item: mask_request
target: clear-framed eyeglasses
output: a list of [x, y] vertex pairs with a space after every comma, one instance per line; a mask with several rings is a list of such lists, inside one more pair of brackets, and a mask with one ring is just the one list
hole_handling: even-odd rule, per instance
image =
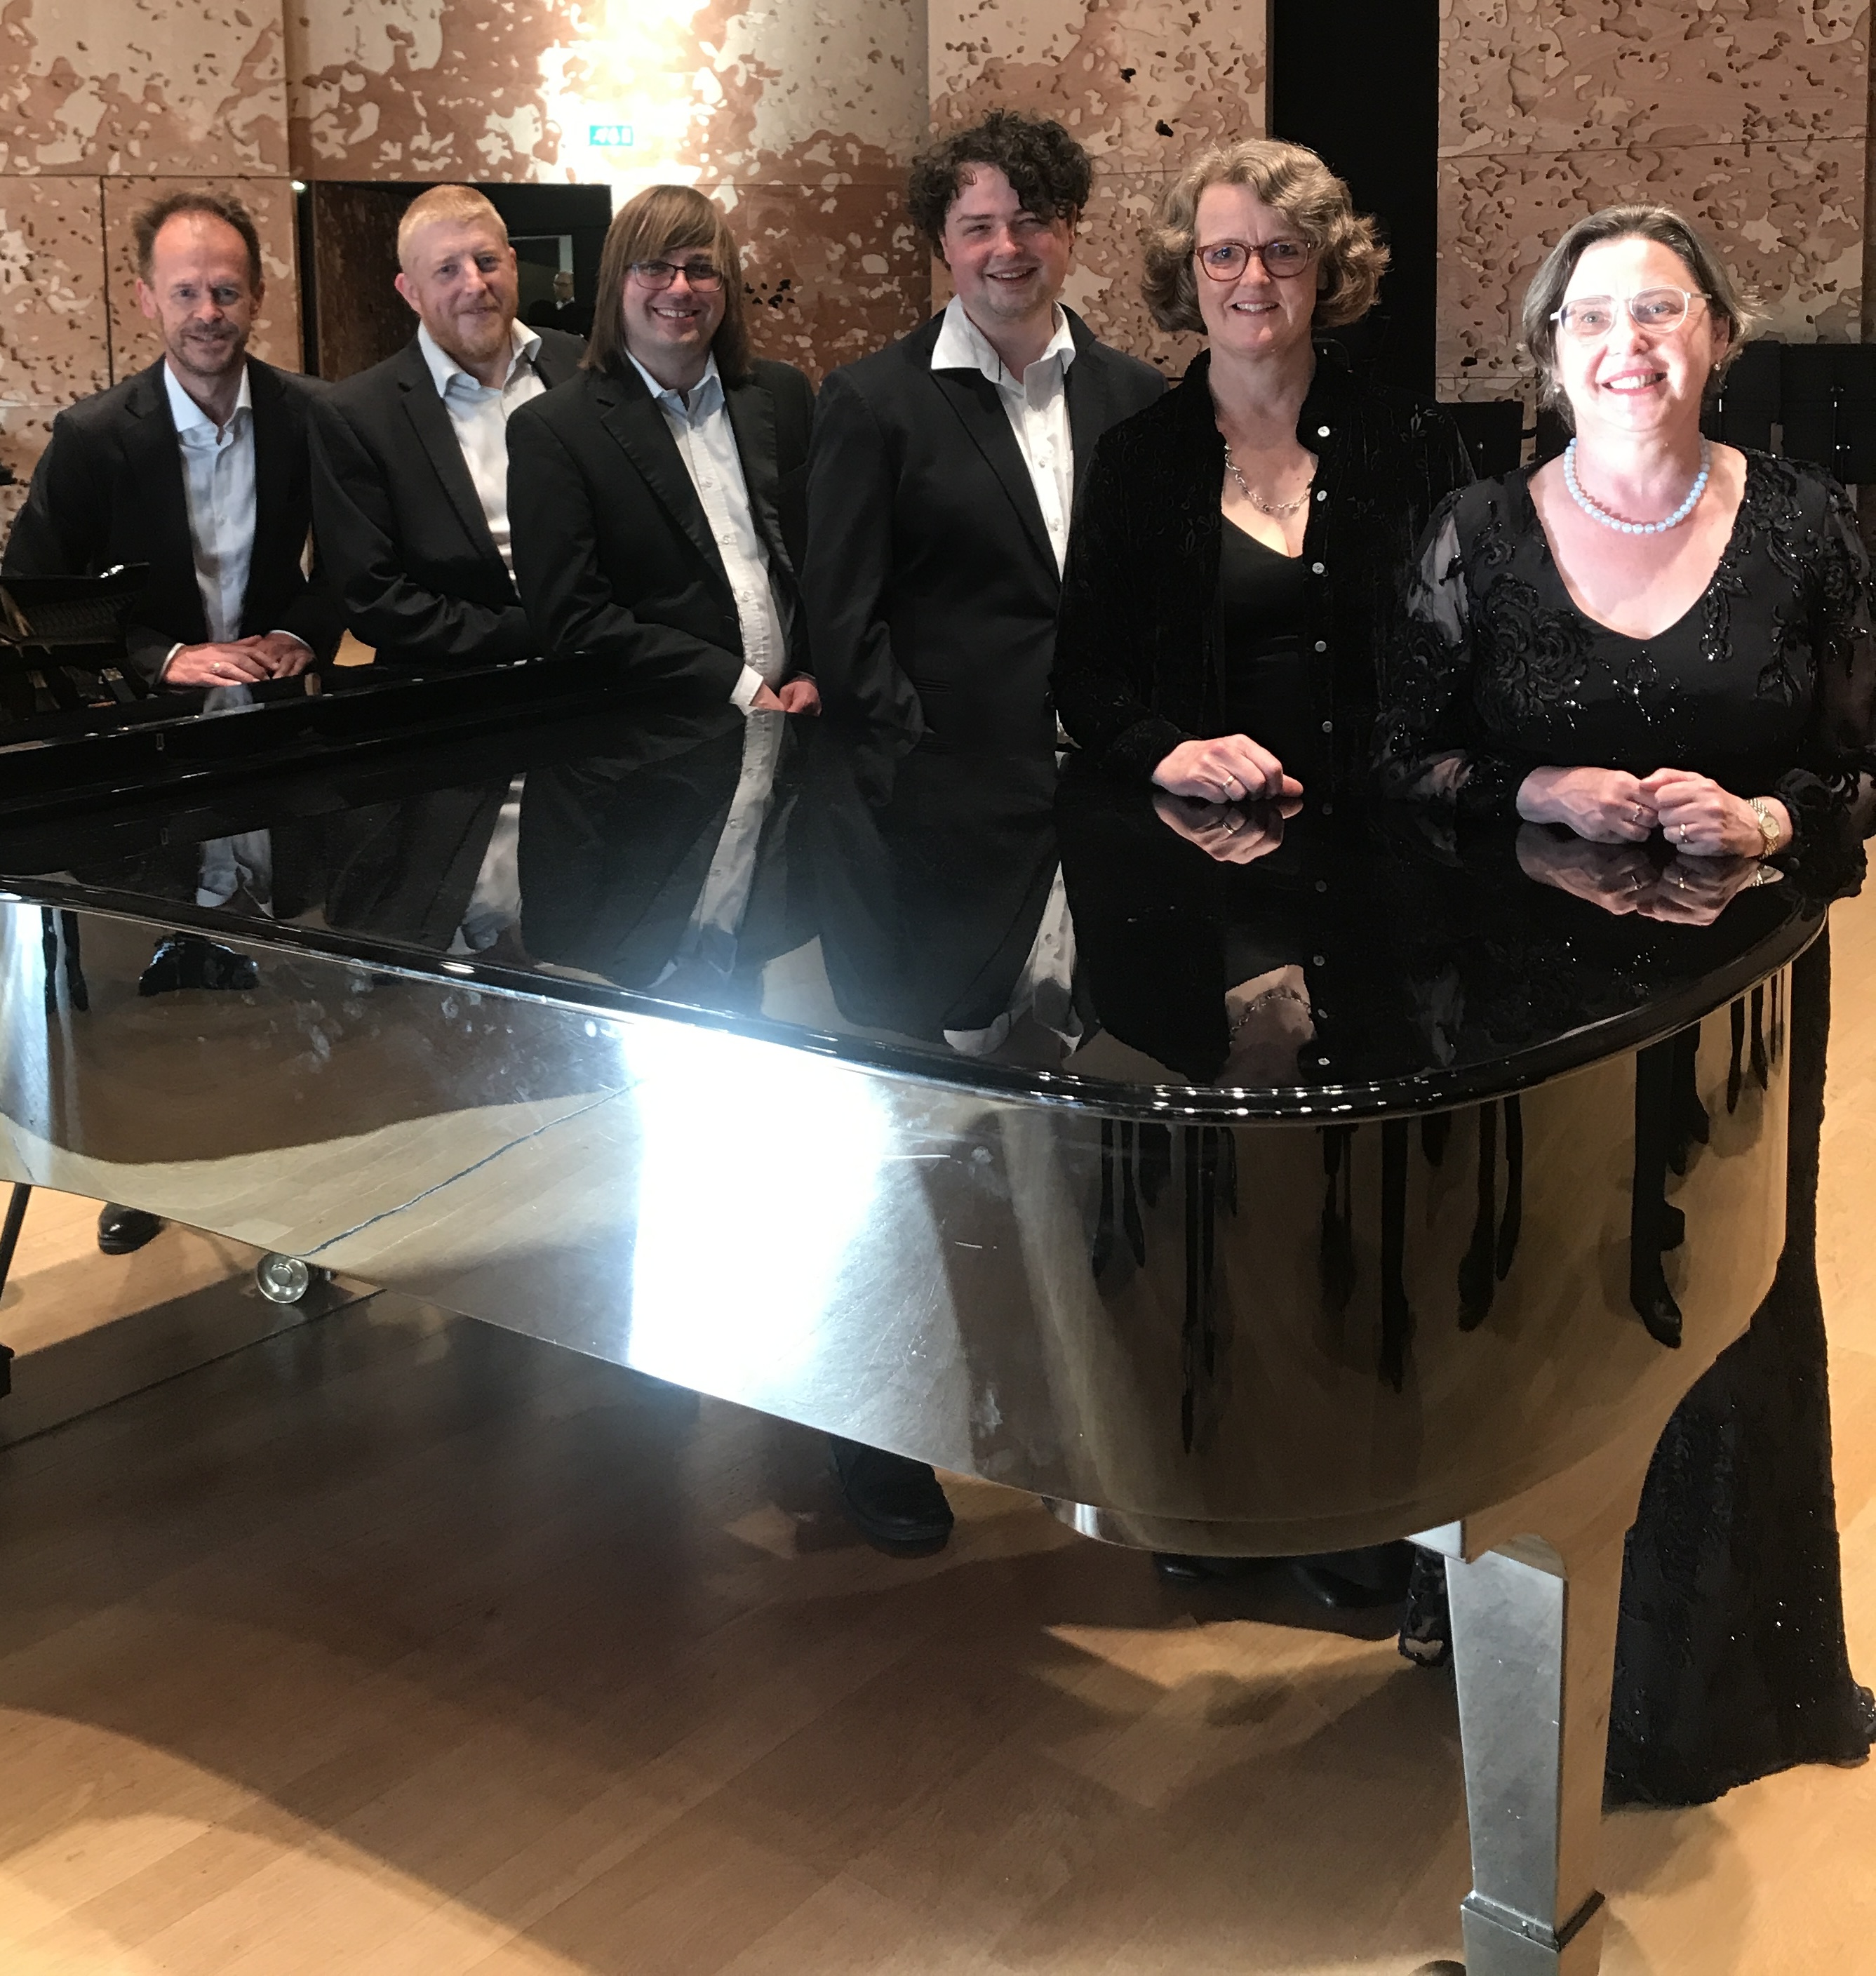
[[714, 292], [722, 288], [724, 273], [709, 261], [700, 260], [678, 264], [663, 260], [648, 260], [630, 263], [630, 271], [647, 288], [657, 291], [670, 288], [680, 273], [684, 274], [692, 290], [702, 293]]
[[1693, 304], [1710, 299], [1703, 292], [1662, 285], [1624, 297], [1595, 296], [1575, 298], [1564, 304], [1550, 318], [1564, 333], [1582, 342], [1598, 341], [1611, 333], [1624, 308], [1635, 327], [1647, 332], [1665, 333], [1677, 330], [1686, 320]]
[[1302, 273], [1314, 258], [1314, 249], [1303, 241], [1285, 239], [1258, 245], [1233, 240], [1216, 242], [1196, 250], [1196, 259], [1206, 275], [1219, 282], [1236, 280], [1245, 273], [1253, 255], [1261, 261], [1265, 272], [1273, 279], [1287, 279]]

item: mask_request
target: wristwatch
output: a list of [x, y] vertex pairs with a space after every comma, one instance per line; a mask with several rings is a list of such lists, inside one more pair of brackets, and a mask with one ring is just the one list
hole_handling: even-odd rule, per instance
[[1761, 834], [1762, 842], [1761, 857], [1769, 857], [1780, 848], [1783, 832], [1763, 798], [1749, 799], [1748, 806], [1753, 812]]

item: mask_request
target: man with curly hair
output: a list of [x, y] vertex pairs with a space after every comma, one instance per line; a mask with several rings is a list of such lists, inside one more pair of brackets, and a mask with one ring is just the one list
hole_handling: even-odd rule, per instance
[[1105, 347], [1060, 300], [1092, 178], [1088, 155], [1059, 123], [1005, 110], [936, 142], [911, 166], [907, 201], [913, 218], [950, 272], [956, 293], [944, 311], [891, 347], [831, 374], [821, 393], [810, 462], [808, 538], [803, 585], [818, 677], [830, 712], [854, 712], [965, 745], [1048, 744], [1053, 731], [1048, 700], [1055, 617], [1078, 467], [1085, 467], [1102, 433], [1160, 396], [1165, 381], [1150, 366]]
[[[1088, 155], [1060, 124], [1006, 110], [935, 143], [912, 166], [907, 197], [913, 217], [948, 269], [956, 293], [943, 312], [894, 346], [831, 374], [819, 399], [809, 457], [808, 538], [801, 586], [818, 680], [829, 714], [882, 722], [946, 748], [1047, 756], [1055, 736], [1048, 695], [1057, 611], [1077, 481], [1104, 432], [1160, 397], [1164, 381], [1149, 365], [1106, 347], [1059, 301], [1092, 176]], [[834, 1441], [834, 1465], [846, 1508], [859, 1528], [882, 1549], [913, 1555], [941, 1546], [952, 1528], [952, 1511], [930, 1467], [849, 1441]]]

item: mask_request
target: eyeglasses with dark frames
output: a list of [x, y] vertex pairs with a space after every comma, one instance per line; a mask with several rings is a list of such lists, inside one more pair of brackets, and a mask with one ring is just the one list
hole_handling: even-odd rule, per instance
[[723, 286], [724, 272], [706, 260], [680, 263], [655, 259], [632, 262], [628, 269], [647, 288], [657, 291], [670, 288], [680, 273], [685, 275], [690, 288], [699, 293], [716, 292]]
[[1658, 333], [1672, 332], [1685, 321], [1694, 301], [1710, 300], [1703, 291], [1688, 291], [1677, 287], [1660, 285], [1624, 297], [1592, 296], [1572, 298], [1553, 313], [1549, 319], [1572, 338], [1583, 341], [1599, 341], [1611, 334], [1623, 308], [1637, 329]]
[[1302, 274], [1314, 257], [1314, 250], [1305, 242], [1285, 238], [1259, 245], [1233, 240], [1215, 242], [1196, 250], [1196, 257], [1202, 270], [1213, 280], [1221, 282], [1238, 279], [1245, 273], [1253, 255], [1259, 260], [1267, 275], [1281, 281]]

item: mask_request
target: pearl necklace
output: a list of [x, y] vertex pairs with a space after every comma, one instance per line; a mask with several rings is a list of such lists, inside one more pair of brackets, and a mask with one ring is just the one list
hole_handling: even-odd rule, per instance
[[1675, 512], [1663, 520], [1647, 524], [1623, 521], [1597, 506], [1581, 489], [1575, 470], [1576, 438], [1571, 438], [1563, 455], [1563, 471], [1568, 492], [1579, 508], [1598, 523], [1618, 532], [1634, 535], [1656, 535], [1671, 530], [1687, 519], [1701, 498], [1710, 478], [1710, 448], [1706, 439], [1701, 440], [1700, 471], [1687, 496]]
[[1225, 441], [1225, 461], [1228, 471], [1249, 503], [1260, 512], [1274, 518], [1282, 518], [1295, 513], [1306, 504], [1314, 479], [1313, 473], [1302, 495], [1288, 503], [1268, 504], [1251, 489], [1233, 458], [1229, 441]]

